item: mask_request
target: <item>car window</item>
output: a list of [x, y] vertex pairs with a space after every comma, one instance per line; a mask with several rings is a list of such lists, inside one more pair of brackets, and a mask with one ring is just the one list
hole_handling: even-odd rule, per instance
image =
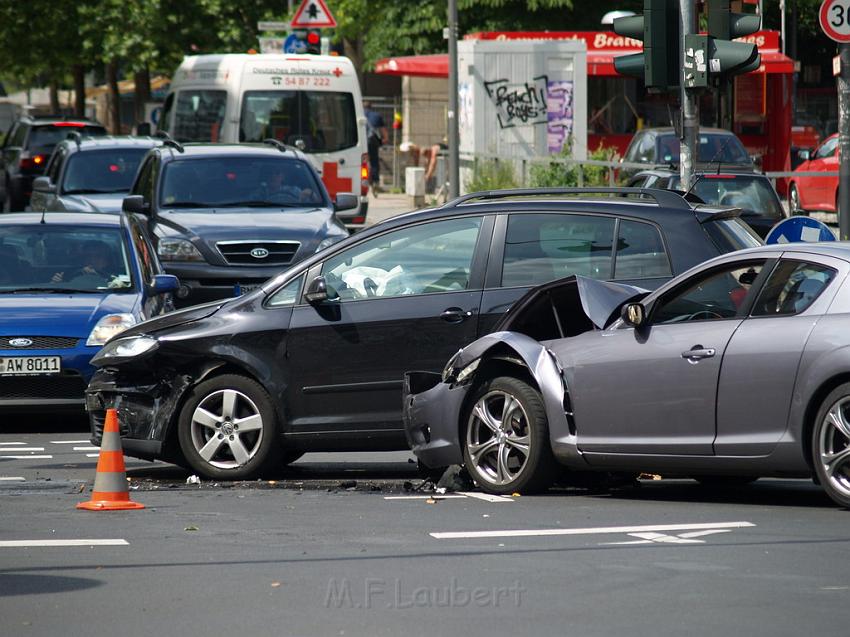
[[650, 177], [643, 175], [645, 176], [639, 176], [632, 179], [628, 184], [629, 187], [633, 187], [640, 188], [647, 187], [647, 182], [648, 184]]
[[[698, 138], [697, 161], [704, 163], [716, 162], [721, 163], [744, 164], [751, 165], [751, 160], [745, 148], [738, 138], [730, 134], [701, 133]], [[674, 134], [658, 135], [658, 163], [671, 163], [678, 164], [680, 160], [680, 141]]]
[[655, 163], [658, 161], [654, 155], [654, 137], [648, 134], [643, 136], [637, 149], [635, 161], [643, 163]]
[[300, 139], [306, 152], [332, 152], [355, 146], [359, 137], [353, 95], [349, 92], [274, 90], [270, 91], [247, 91], [244, 95], [240, 123], [239, 140], [247, 142], [258, 142], [270, 137], [293, 146]]
[[474, 217], [433, 222], [389, 232], [354, 246], [335, 255], [323, 264], [322, 272], [326, 279], [329, 297], [347, 301], [369, 297], [391, 297], [405, 295], [416, 295], [464, 290], [468, 288], [472, 261], [481, 225], [481, 217]]
[[130, 149], [117, 149], [77, 152], [69, 158], [63, 181], [63, 192], [67, 194], [112, 193], [129, 191], [139, 165], [147, 150], [146, 148], [134, 148]]
[[628, 220], [621, 220], [619, 226], [615, 260], [614, 279], [633, 279], [663, 277], [673, 276], [670, 264], [659, 229], [650, 224]]
[[166, 98], [161, 111], [157, 125], [157, 130], [169, 131], [169, 124], [174, 102], [174, 93], [170, 93]]
[[224, 122], [227, 94], [225, 90], [182, 90], [177, 93], [175, 108], [174, 121], [171, 127], [173, 137], [177, 140], [185, 142], [195, 141], [202, 142], [216, 142], [220, 141], [221, 128]]
[[48, 149], [52, 149], [57, 144], [66, 138], [70, 132], [76, 132], [83, 136], [102, 136], [106, 134], [105, 129], [101, 126], [61, 124], [54, 125], [34, 126], [27, 144], [29, 148]]
[[782, 259], [777, 265], [767, 280], [753, 308], [752, 316], [792, 315], [806, 310], [827, 286], [835, 275], [835, 270], [823, 265]]
[[514, 214], [509, 217], [502, 270], [502, 287], [533, 285], [576, 274], [594, 278], [607, 279], [611, 277], [612, 248], [615, 220], [609, 217], [571, 214]]
[[624, 161], [629, 162], [637, 162], [638, 160], [639, 148], [642, 142], [647, 138], [647, 134], [637, 133], [630, 143], [629, 147], [628, 147], [624, 157]]
[[295, 304], [299, 298], [302, 285], [304, 279], [303, 275], [289, 282], [270, 296], [265, 304], [269, 307], [282, 307], [291, 306]]
[[154, 161], [154, 157], [150, 156], [141, 166], [140, 171], [131, 192], [131, 194], [144, 196], [146, 202], [150, 203], [152, 191], [152, 178]]
[[14, 131], [10, 135], [10, 140], [7, 146], [16, 147], [22, 147], [24, 143], [26, 136], [28, 128], [27, 126], [22, 124], [18, 124]]
[[814, 155], [814, 159], [821, 159], [833, 156], [834, 155], [838, 145], [838, 137], [836, 137], [829, 139], [822, 145], [818, 148]]
[[68, 290], [96, 293], [108, 290], [112, 293], [132, 292], [134, 285], [127, 248], [120, 228], [110, 228], [48, 224], [10, 225], [0, 226], [0, 293], [35, 287], [42, 289]]
[[651, 324], [666, 324], [700, 320], [714, 320], [734, 318], [742, 312], [751, 286], [760, 272], [764, 264], [763, 260], [728, 265], [707, 274], [702, 273], [661, 299], [652, 313]]
[[57, 184], [63, 161], [67, 155], [67, 150], [61, 146], [51, 157], [47, 167], [45, 173], [51, 180], [54, 185]]
[[762, 240], [747, 224], [737, 217], [711, 219], [701, 225], [721, 254], [762, 245]]
[[755, 176], [706, 175], [699, 178], [692, 190], [699, 198], [707, 204], [714, 204], [741, 208], [744, 212], [779, 220], [785, 216], [777, 195], [766, 178]]
[[188, 158], [172, 161], [164, 166], [160, 198], [161, 206], [192, 208], [225, 207], [301, 207], [308, 210], [315, 206], [325, 205], [324, 190], [314, 173], [304, 160], [291, 158], [276, 152], [266, 156], [237, 156]]
[[154, 253], [151, 249], [150, 244], [146, 241], [141, 229], [137, 223], [133, 222], [131, 225], [131, 235], [140, 264], [145, 285], [150, 285], [153, 281], [154, 275], [158, 273], [155, 264], [155, 260]]

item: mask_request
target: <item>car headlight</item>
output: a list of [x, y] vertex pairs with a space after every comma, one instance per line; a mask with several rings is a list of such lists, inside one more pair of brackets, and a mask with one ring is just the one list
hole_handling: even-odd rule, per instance
[[189, 240], [178, 238], [159, 238], [157, 245], [157, 253], [161, 261], [204, 261], [203, 257], [196, 247]]
[[124, 313], [106, 315], [101, 318], [92, 330], [86, 342], [86, 346], [102, 346], [114, 336], [135, 325], [136, 321], [133, 315]]
[[463, 349], [459, 350], [453, 355], [451, 357], [446, 364], [441, 374], [441, 378], [443, 383], [451, 382], [453, 374], [455, 362], [461, 353]]
[[345, 237], [328, 237], [321, 241], [318, 245], [315, 251], [317, 253], [327, 248], [336, 243]]
[[116, 340], [109, 343], [104, 347], [92, 358], [91, 363], [96, 366], [107, 365], [120, 359], [128, 359], [137, 357], [154, 351], [158, 346], [158, 340], [154, 337], [143, 335], [139, 335], [116, 339]]

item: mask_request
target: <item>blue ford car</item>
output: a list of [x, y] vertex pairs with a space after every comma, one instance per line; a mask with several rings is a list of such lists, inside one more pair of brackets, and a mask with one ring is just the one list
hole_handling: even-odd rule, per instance
[[162, 314], [173, 308], [171, 293], [180, 286], [176, 277], [164, 274], [143, 225], [133, 215], [74, 213], [14, 213], [0, 216], [0, 410], [35, 409], [84, 409], [84, 390], [94, 370], [89, 363], [92, 357], [109, 338], [145, 319]]

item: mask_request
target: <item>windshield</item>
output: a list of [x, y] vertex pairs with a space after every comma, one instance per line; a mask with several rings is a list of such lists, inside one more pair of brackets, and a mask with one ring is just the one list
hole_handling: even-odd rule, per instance
[[[707, 204], [735, 207], [740, 208], [746, 214], [753, 214], [778, 220], [785, 217], [777, 195], [767, 179], [754, 175], [728, 176], [703, 175], [699, 177], [691, 191]], [[681, 189], [681, 183], [676, 180], [675, 189]]]
[[703, 227], [721, 254], [763, 245], [762, 239], [745, 223], [738, 217], [710, 220], [704, 223]]
[[357, 126], [353, 95], [345, 92], [305, 91], [282, 90], [278, 91], [246, 91], [243, 101], [240, 125], [240, 141], [261, 141], [267, 138], [272, 138], [294, 146], [298, 140], [303, 141], [305, 152], [332, 152], [356, 146], [358, 139]]
[[72, 132], [76, 132], [83, 136], [102, 136], [106, 135], [106, 130], [101, 126], [78, 126], [66, 124], [55, 125], [37, 126], [32, 129], [27, 143], [30, 148], [51, 149], [58, 143], [67, 138], [68, 134]]
[[177, 93], [174, 120], [171, 132], [173, 138], [182, 142], [220, 142], [221, 128], [223, 124], [227, 98], [227, 92], [223, 90], [184, 90]]
[[165, 165], [160, 199], [163, 207], [185, 208], [240, 207], [309, 207], [326, 205], [322, 189], [313, 173], [303, 160], [288, 158], [282, 154], [264, 157], [221, 157], [199, 158], [172, 161]]
[[0, 225], [0, 294], [31, 291], [40, 293], [101, 292], [131, 292], [135, 290], [127, 251], [120, 228], [93, 228], [48, 224]]
[[132, 149], [115, 149], [79, 152], [74, 154], [69, 158], [63, 181], [62, 192], [66, 194], [107, 193], [129, 192], [139, 165], [148, 148], [134, 148]]
[[[751, 165], [751, 160], [746, 150], [737, 137], [729, 134], [719, 134], [703, 133], [699, 135], [698, 162], [705, 163], [726, 163]], [[657, 163], [678, 163], [680, 156], [680, 143], [678, 137], [672, 135], [661, 135], [657, 137]]]

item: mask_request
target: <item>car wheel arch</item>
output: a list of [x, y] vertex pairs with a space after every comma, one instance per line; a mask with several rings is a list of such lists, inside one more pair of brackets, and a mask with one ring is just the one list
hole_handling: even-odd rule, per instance
[[813, 442], [812, 438], [816, 422], [817, 415], [824, 401], [829, 394], [838, 387], [845, 383], [850, 382], [850, 372], [847, 372], [833, 376], [822, 382], [812, 394], [806, 404], [802, 425], [801, 440], [804, 456], [810, 467], [814, 470], [812, 454], [813, 448]]

